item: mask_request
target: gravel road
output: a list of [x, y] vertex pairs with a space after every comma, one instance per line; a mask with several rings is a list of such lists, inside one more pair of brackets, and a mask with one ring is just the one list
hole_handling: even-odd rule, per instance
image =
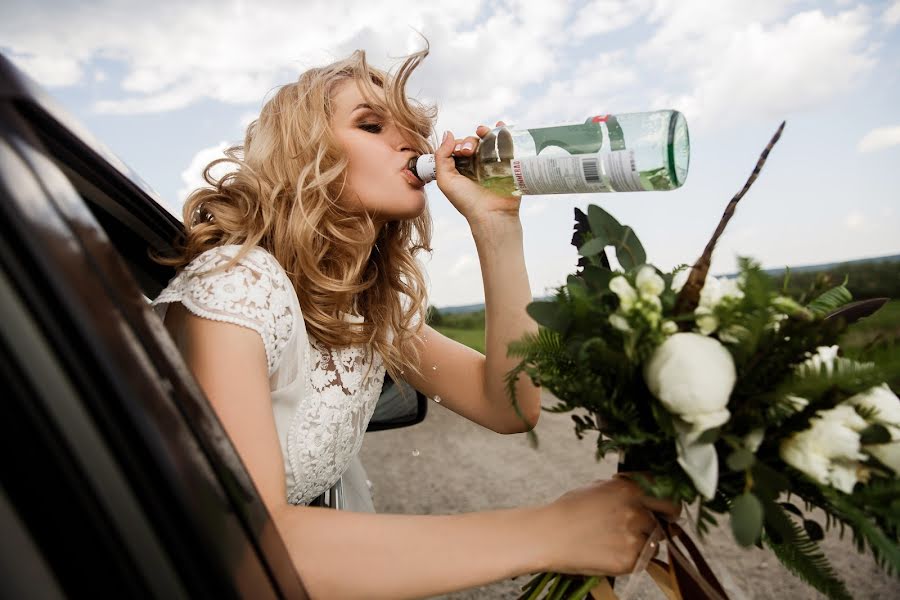
[[[449, 514], [544, 503], [554, 500], [567, 490], [597, 479], [610, 477], [615, 468], [615, 461], [598, 463], [594, 461], [595, 436], [576, 440], [570, 415], [544, 413], [537, 428], [541, 446], [536, 451], [529, 446], [525, 435], [501, 436], [468, 421], [437, 404], [432, 404], [424, 423], [400, 430], [371, 433], [366, 436], [361, 455], [372, 485], [376, 511], [384, 513]], [[734, 600], [782, 598], [801, 600], [823, 598], [785, 570], [771, 554], [754, 548], [745, 550], [735, 546], [727, 526], [716, 529], [706, 540], [706, 556]], [[890, 577], [878, 568], [869, 554], [858, 555], [848, 535], [841, 541], [836, 529], [827, 533], [822, 547], [856, 599], [900, 599], [900, 579]], [[512, 599], [528, 578], [522, 577], [439, 597], [446, 600]], [[633, 599], [656, 599], [664, 596], [641, 580]], [[553, 404], [553, 399], [545, 399], [545, 406]]]

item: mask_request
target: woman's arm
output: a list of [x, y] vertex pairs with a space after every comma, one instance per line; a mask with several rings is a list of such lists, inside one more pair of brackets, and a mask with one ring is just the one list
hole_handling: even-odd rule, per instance
[[[485, 355], [467, 349], [430, 328], [425, 328], [421, 334], [420, 373], [408, 376], [408, 382], [428, 396], [439, 396], [445, 406], [481, 425], [502, 433], [519, 433], [535, 427], [540, 414], [540, 391], [524, 373], [517, 379], [516, 394], [522, 417], [515, 411], [506, 390], [506, 375], [519, 361], [506, 355], [509, 343], [538, 330], [537, 325], [525, 312], [532, 299], [524, 255], [522, 226], [519, 217], [520, 198], [498, 196], [459, 174], [452, 157], [456, 144], [468, 142], [474, 147], [475, 137], [455, 141], [452, 136], [446, 136], [435, 154], [438, 184], [453, 204], [468, 220], [479, 256], [485, 297]], [[472, 148], [461, 148], [457, 153], [471, 156]], [[481, 136], [490, 131], [485, 126], [476, 130]]]
[[623, 480], [596, 484], [569, 493], [547, 506], [445, 516], [418, 516], [363, 514], [287, 504], [285, 472], [271, 405], [265, 353], [260, 335], [244, 327], [195, 317], [178, 304], [171, 305], [165, 322], [172, 333], [183, 333], [178, 339], [184, 356], [244, 463], [285, 542], [293, 562], [313, 598], [342, 598], [391, 599], [425, 597], [547, 569], [589, 573], [620, 573], [629, 571], [654, 524], [649, 512], [642, 507], [638, 487]]

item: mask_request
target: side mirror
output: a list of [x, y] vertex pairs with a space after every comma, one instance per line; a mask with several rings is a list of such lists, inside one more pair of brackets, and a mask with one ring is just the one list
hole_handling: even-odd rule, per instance
[[428, 402], [426, 397], [404, 381], [394, 381], [386, 372], [380, 397], [368, 426], [367, 432], [399, 428], [414, 425], [423, 421], [427, 413]]

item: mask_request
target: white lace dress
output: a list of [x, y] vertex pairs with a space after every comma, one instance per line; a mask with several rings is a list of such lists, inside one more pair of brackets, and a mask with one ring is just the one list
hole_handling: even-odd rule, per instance
[[[240, 325], [256, 331], [262, 338], [266, 352], [273, 412], [284, 460], [288, 502], [295, 504], [308, 504], [338, 481], [345, 472], [344, 498], [350, 510], [373, 512], [371, 497], [365, 484], [365, 473], [357, 456], [367, 427], [381, 391], [385, 370], [379, 354], [368, 360], [363, 346], [330, 349], [307, 334], [296, 293], [285, 271], [271, 254], [259, 247], [253, 249], [235, 265], [226, 270], [211, 271], [235, 256], [240, 246], [226, 245], [203, 252], [173, 278], [152, 304], [162, 319], [169, 303], [180, 302], [192, 313], [201, 317]], [[344, 315], [345, 320], [359, 322], [363, 318], [356, 315]]]

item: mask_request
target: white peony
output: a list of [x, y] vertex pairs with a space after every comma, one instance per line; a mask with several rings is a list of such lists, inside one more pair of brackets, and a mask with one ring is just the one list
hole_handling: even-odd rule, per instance
[[863, 448], [866, 452], [877, 459], [882, 463], [893, 471], [896, 475], [900, 475], [900, 441], [895, 440], [890, 443], [867, 445]]
[[713, 445], [697, 443], [701, 432], [724, 424], [731, 415], [726, 407], [736, 379], [735, 367], [731, 355], [717, 340], [694, 333], [675, 333], [656, 349], [644, 367], [644, 377], [650, 391], [669, 411], [680, 419], [677, 447], [680, 463], [704, 497], [711, 498], [715, 490], [718, 473], [717, 459]]

